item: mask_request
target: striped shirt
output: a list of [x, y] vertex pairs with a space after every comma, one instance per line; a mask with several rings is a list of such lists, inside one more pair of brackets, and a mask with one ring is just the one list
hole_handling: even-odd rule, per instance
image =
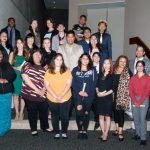
[[[45, 69], [39, 65], [31, 65], [31, 64], [27, 62], [27, 64], [26, 62], [22, 69], [22, 74], [27, 74], [29, 78], [32, 82], [38, 89], [42, 89], [44, 86], [44, 81]], [[27, 99], [31, 101], [45, 101], [46, 96], [45, 98], [45, 96], [42, 97], [37, 93], [23, 81], [21, 94], [24, 99]]]

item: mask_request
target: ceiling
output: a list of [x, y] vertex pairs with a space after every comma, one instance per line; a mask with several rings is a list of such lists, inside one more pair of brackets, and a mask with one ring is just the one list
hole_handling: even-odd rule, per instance
[[45, 4], [45, 7], [48, 9], [68, 9], [69, 7], [69, 0], [44, 0]]

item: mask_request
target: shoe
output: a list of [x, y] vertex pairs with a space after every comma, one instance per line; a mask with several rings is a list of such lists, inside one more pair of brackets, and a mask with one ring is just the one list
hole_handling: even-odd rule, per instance
[[32, 131], [31, 134], [33, 136], [38, 136], [38, 132], [36, 131]]
[[131, 138], [135, 140], [135, 141], [140, 140], [140, 136], [136, 135], [133, 136], [135, 137]]
[[118, 130], [114, 130], [116, 131], [112, 133], [113, 136], [117, 136], [118, 134]]
[[100, 125], [99, 126], [99, 122], [95, 122], [94, 131], [98, 129]]
[[53, 130], [49, 129], [44, 129], [43, 132], [49, 133], [53, 133]]
[[103, 134], [105, 135], [103, 136], [102, 136], [101, 140], [102, 142], [106, 142], [108, 139], [108, 135]]
[[62, 135], [62, 139], [68, 139], [68, 137], [66, 133], [62, 133], [61, 137]]
[[78, 139], [82, 139], [83, 138], [82, 133], [83, 132], [78, 132], [77, 140]]
[[55, 134], [54, 139], [60, 139], [60, 134]]
[[82, 135], [82, 139], [88, 139], [88, 137], [87, 132], [83, 132]]
[[141, 140], [140, 145], [146, 145], [146, 140]]
[[118, 137], [119, 141], [123, 141], [124, 139], [123, 134], [118, 134]]

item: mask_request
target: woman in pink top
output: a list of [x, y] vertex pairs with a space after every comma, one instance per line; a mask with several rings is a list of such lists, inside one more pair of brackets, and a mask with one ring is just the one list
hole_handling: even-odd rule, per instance
[[145, 72], [145, 62], [143, 61], [138, 61], [136, 64], [137, 73], [130, 79], [129, 90], [130, 88], [130, 96], [132, 100], [132, 108], [134, 121], [136, 133], [134, 136], [134, 139], [137, 140], [141, 140], [140, 145], [146, 145], [147, 133], [147, 127], [146, 116], [149, 105], [150, 86], [150, 78]]

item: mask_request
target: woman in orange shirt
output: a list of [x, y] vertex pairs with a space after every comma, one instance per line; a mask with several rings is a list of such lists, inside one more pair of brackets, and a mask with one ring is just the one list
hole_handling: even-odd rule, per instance
[[[67, 68], [64, 63], [64, 61], [63, 56], [59, 53], [57, 53], [52, 59], [52, 60], [45, 75], [44, 82], [45, 82], [45, 86], [47, 90], [47, 97], [49, 102], [49, 106], [52, 114], [52, 124], [54, 131], [55, 134], [54, 139], [59, 139], [60, 137], [60, 136], [64, 139], [66, 139], [68, 138], [67, 133], [67, 131], [69, 123], [69, 115], [70, 105], [71, 99], [70, 101], [71, 95], [71, 89], [72, 77], [71, 73]], [[59, 122], [59, 118], [61, 121], [61, 136], [60, 133]]]

